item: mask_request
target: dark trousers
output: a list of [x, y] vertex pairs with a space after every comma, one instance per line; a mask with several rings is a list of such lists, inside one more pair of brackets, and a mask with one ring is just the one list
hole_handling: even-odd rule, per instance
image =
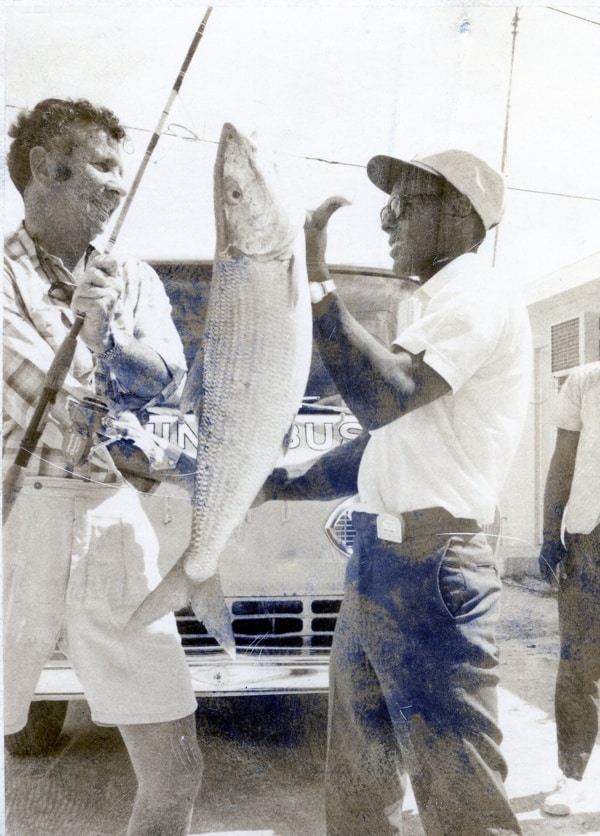
[[345, 595], [336, 629], [330, 667], [329, 739], [326, 782], [327, 830], [329, 836], [382, 836], [402, 832], [391, 825], [385, 812], [402, 802], [405, 776], [409, 774], [425, 831], [429, 834], [473, 836], [521, 832], [505, 793], [506, 764], [499, 750], [501, 734], [497, 724], [497, 651], [495, 636], [501, 586], [487, 538], [472, 524], [466, 533], [444, 533], [464, 530], [464, 522], [442, 514], [435, 533], [419, 533], [417, 524], [401, 545], [378, 539], [373, 515], [354, 513], [355, 553], [349, 564]]
[[598, 683], [600, 679], [600, 525], [590, 534], [567, 534], [565, 540], [567, 556], [562, 564], [566, 577], [560, 581], [558, 596], [559, 626], [561, 649], [555, 693], [555, 713], [556, 717], [559, 767], [568, 778], [582, 779], [598, 734]]

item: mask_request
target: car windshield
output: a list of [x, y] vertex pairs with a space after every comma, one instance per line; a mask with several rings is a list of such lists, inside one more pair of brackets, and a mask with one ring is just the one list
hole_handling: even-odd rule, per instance
[[[385, 346], [390, 346], [397, 334], [399, 305], [407, 296], [407, 283], [394, 278], [388, 272], [354, 268], [331, 268], [341, 297], [350, 311], [369, 332]], [[152, 265], [161, 278], [171, 302], [173, 319], [182, 339], [188, 367], [193, 363], [197, 347], [204, 330], [206, 309], [212, 273], [212, 262], [161, 262]], [[347, 411], [315, 345], [313, 345], [312, 362], [301, 412], [320, 411]]]

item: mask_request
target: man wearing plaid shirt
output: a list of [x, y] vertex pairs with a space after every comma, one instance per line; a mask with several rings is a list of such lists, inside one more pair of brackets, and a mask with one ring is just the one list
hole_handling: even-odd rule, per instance
[[[71, 406], [87, 396], [103, 396], [113, 418], [133, 421], [149, 406], [175, 404], [185, 376], [185, 361], [181, 342], [172, 321], [170, 305], [159, 278], [147, 264], [100, 255], [90, 244], [104, 229], [124, 194], [121, 145], [126, 132], [113, 113], [83, 100], [48, 99], [18, 117], [10, 132], [9, 172], [24, 201], [24, 224], [5, 240], [4, 299], [4, 466], [12, 464], [56, 351], [68, 333], [76, 313], [86, 315], [70, 372], [51, 412], [4, 533], [4, 672], [5, 734], [15, 734], [27, 724], [29, 706], [40, 672], [58, 643], [65, 650], [84, 689], [95, 723], [120, 727], [139, 785], [128, 829], [129, 836], [154, 833], [187, 834], [202, 772], [202, 758], [197, 744], [194, 717], [196, 703], [189, 673], [172, 613], [135, 634], [122, 635], [130, 616], [159, 580], [159, 540], [150, 519], [153, 497], [145, 497], [145, 504], [102, 452], [82, 463], [68, 459]], [[167, 555], [173, 563], [180, 554]]]

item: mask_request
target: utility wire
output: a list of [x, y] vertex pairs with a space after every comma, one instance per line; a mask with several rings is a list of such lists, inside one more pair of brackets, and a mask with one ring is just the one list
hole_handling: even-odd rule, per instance
[[562, 197], [572, 199], [584, 200], [600, 202], [600, 197], [562, 193], [523, 188], [524, 187], [508, 186], [507, 190], [523, 192], [551, 196]]
[[588, 23], [595, 25], [600, 25], [600, 21], [582, 17], [582, 16], [560, 9], [552, 7], [547, 7], [549, 11], [553, 11], [564, 15], [569, 16], [582, 21]]
[[[512, 39], [510, 63], [509, 76], [507, 89], [506, 108], [501, 165], [501, 172], [505, 172], [508, 149], [508, 144], [509, 128], [511, 105], [513, 77], [515, 60], [516, 44], [519, 20], [519, 8], [517, 7], [513, 18]], [[495, 266], [498, 247], [498, 242], [500, 233], [498, 224], [495, 230], [492, 264]]]
[[[178, 123], [172, 123], [167, 126], [167, 130], [162, 132], [159, 136], [173, 138], [188, 142], [200, 143], [217, 146], [218, 140], [203, 139], [190, 129]], [[283, 152], [279, 152], [280, 156], [338, 166], [366, 169], [366, 165], [346, 161], [326, 159], [319, 157]], [[591, 201], [600, 201], [600, 197], [562, 193], [537, 189], [530, 189], [522, 187], [506, 185], [506, 191], [518, 191], [536, 194]], [[128, 131], [134, 131], [142, 133], [152, 133], [152, 129], [127, 125], [125, 126]], [[9, 104], [5, 107], [19, 110], [23, 109], [15, 105]], [[184, 131], [187, 135], [179, 132]]]

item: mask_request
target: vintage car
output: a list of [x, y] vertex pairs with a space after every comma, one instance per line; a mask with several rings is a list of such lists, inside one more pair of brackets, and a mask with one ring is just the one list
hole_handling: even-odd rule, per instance
[[[328, 686], [328, 661], [338, 611], [342, 600], [345, 566], [354, 536], [346, 498], [326, 502], [304, 501], [271, 501], [249, 510], [242, 525], [234, 533], [220, 559], [219, 569], [236, 641], [236, 659], [231, 659], [188, 610], [175, 614], [197, 697], [324, 693]], [[292, 474], [301, 473], [319, 456], [361, 432], [361, 427], [340, 398], [315, 350], [306, 394], [290, 434], [288, 448], [280, 461]], [[82, 687], [64, 655], [57, 651], [47, 664], [39, 680], [26, 729], [5, 739], [9, 750], [14, 754], [49, 751], [59, 736], [69, 700], [84, 698]], [[337, 269], [333, 271], [340, 293], [353, 313], [382, 343], [390, 344], [401, 318], [407, 316], [405, 284], [380, 271]], [[211, 266], [207, 263], [154, 265], [163, 280], [173, 306], [173, 316], [183, 339], [188, 362], [192, 361], [197, 341], [203, 330], [203, 313], [210, 284]], [[164, 482], [157, 491], [163, 498], [158, 515], [153, 502], [154, 523], [161, 545], [161, 552], [171, 560], [184, 551], [189, 539], [191, 507], [188, 499]], [[193, 454], [195, 443], [194, 421], [154, 414], [151, 429]]]

